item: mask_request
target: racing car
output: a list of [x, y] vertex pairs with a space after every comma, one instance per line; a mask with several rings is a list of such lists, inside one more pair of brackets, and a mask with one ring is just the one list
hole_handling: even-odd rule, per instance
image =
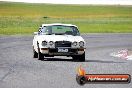
[[54, 24], [42, 24], [39, 28], [37, 32], [34, 32], [33, 45], [33, 56], [34, 58], [38, 58], [40, 60], [44, 60], [46, 56], [47, 57], [62, 56], [66, 56], [71, 57], [74, 59], [72, 60], [81, 61], [85, 61], [85, 51], [86, 47], [85, 46], [86, 44], [83, 38], [81, 37], [77, 26], [72, 24], [52, 23]]

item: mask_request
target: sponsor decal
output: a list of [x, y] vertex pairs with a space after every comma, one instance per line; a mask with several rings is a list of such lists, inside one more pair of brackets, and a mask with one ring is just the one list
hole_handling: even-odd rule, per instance
[[131, 79], [131, 76], [128, 74], [86, 74], [85, 70], [80, 66], [78, 69], [78, 72], [76, 76], [76, 80], [79, 85], [81, 85], [93, 83], [120, 83], [123, 84], [121, 83], [127, 84], [125, 83], [130, 83]]

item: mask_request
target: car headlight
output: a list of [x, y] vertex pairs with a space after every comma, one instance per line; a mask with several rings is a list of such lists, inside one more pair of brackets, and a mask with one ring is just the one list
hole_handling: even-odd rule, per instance
[[42, 46], [46, 46], [47, 45], [47, 41], [42, 41]]
[[79, 44], [80, 47], [84, 47], [84, 42], [82, 41], [80, 41]]
[[53, 40], [52, 42], [51, 40], [49, 43], [50, 46], [53, 46], [54, 44]]
[[73, 42], [72, 44], [73, 46], [77, 46], [77, 42]]

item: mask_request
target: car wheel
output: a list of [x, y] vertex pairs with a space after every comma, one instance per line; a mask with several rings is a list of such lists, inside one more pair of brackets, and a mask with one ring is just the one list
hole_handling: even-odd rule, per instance
[[72, 56], [73, 60], [73, 61], [77, 61], [77, 56]]
[[38, 54], [33, 48], [33, 58], [38, 58]]
[[75, 61], [79, 61], [84, 62], [85, 60], [85, 52], [81, 55], [72, 56], [73, 60]]
[[83, 54], [78, 56], [78, 60], [82, 62], [85, 62], [85, 51]]
[[39, 44], [37, 45], [38, 47], [38, 60], [44, 60], [44, 56], [40, 51]]
[[44, 60], [44, 55], [40, 52], [38, 52], [38, 60]]

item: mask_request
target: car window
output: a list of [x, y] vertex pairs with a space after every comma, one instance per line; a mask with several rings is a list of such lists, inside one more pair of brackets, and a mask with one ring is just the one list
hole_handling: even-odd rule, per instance
[[46, 31], [46, 27], [43, 27], [41, 30], [42, 34], [43, 33]]
[[41, 27], [43, 28], [39, 29], [39, 34], [42, 34], [40, 35], [45, 34], [46, 34], [46, 30], [47, 32], [46, 27]]
[[61, 26], [52, 26], [52, 33], [64, 33], [68, 31], [68, 32], [72, 32], [71, 27]]
[[73, 26], [65, 26], [59, 25], [56, 25], [52, 26], [46, 26], [46, 27], [41, 29], [42, 33], [43, 34], [47, 34], [52, 35], [50, 34], [61, 35], [65, 35], [63, 34], [68, 35], [72, 35], [77, 36], [75, 35], [80, 35], [80, 34], [77, 28]]

